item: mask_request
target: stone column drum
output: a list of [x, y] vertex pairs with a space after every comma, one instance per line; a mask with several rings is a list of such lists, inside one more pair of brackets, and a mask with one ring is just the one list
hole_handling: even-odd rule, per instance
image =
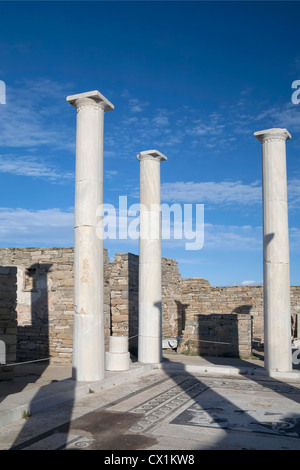
[[130, 366], [130, 354], [128, 351], [128, 336], [110, 336], [109, 341], [109, 351], [106, 352], [106, 370], [113, 371], [121, 371], [128, 370]]
[[167, 159], [163, 154], [156, 150], [142, 151], [137, 157], [140, 163], [140, 229], [139, 252], [139, 324], [138, 357], [139, 362], [146, 363], [160, 363], [162, 359], [162, 303], [161, 280], [161, 215], [160, 192], [160, 162]]
[[264, 340], [265, 368], [269, 371], [286, 372], [292, 370], [291, 323], [290, 290], [289, 255], [289, 241], [288, 218], [286, 159], [286, 141], [292, 137], [286, 129], [275, 128], [257, 132], [253, 135], [262, 143], [262, 177], [263, 199], [263, 249], [264, 271]]
[[73, 345], [73, 377], [79, 381], [88, 381], [103, 380], [105, 372], [104, 311], [103, 273], [104, 269], [103, 251], [102, 220], [99, 208], [103, 207], [103, 143], [104, 113], [115, 108], [99, 91], [93, 91], [67, 97], [67, 101], [77, 109], [76, 154], [75, 206], [74, 255], [74, 322]]

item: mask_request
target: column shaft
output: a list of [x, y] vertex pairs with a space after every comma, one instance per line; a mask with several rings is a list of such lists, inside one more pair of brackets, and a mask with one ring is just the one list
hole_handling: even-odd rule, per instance
[[290, 134], [284, 129], [272, 129], [255, 133], [255, 135], [262, 144], [262, 177], [263, 199], [263, 239], [264, 295], [264, 350], [265, 368], [270, 371], [286, 372], [292, 370], [291, 327], [290, 291], [289, 252], [288, 210], [287, 195], [286, 158], [286, 139], [290, 139]]
[[140, 362], [147, 363], [160, 363], [162, 359], [162, 303], [161, 280], [161, 219], [160, 196], [160, 161], [166, 160], [166, 157], [159, 152], [155, 151], [142, 152], [138, 157], [140, 161], [140, 230], [139, 253], [139, 329], [138, 358]]
[[98, 91], [66, 98], [77, 110], [76, 153], [75, 205], [74, 242], [74, 325], [73, 348], [73, 377], [80, 381], [88, 381], [100, 380], [104, 378], [105, 370], [104, 326], [103, 245], [103, 239], [99, 225], [99, 209], [103, 204], [103, 135], [105, 106], [108, 102]]

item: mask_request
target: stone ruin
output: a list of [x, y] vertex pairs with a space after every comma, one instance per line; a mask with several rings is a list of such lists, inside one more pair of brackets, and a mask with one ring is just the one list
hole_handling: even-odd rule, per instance
[[[137, 157], [140, 165], [140, 231], [139, 258], [129, 254], [119, 254], [113, 263], [106, 263], [103, 242], [103, 227], [99, 226], [99, 208], [103, 207], [103, 143], [104, 113], [115, 108], [98, 90], [67, 97], [67, 101], [77, 110], [75, 203], [74, 249], [46, 249], [27, 251], [23, 262], [19, 262], [10, 250], [2, 250], [0, 314], [1, 339], [5, 344], [8, 363], [23, 348], [27, 355], [31, 351], [53, 359], [72, 358], [74, 379], [82, 381], [104, 379], [106, 353], [118, 353], [109, 356], [111, 369], [119, 370], [120, 355], [137, 346], [138, 361], [148, 363], [159, 363], [162, 359], [162, 346], [175, 344], [180, 350], [200, 354], [205, 353], [247, 355], [251, 354], [252, 340], [261, 313], [256, 307], [263, 297], [263, 328], [265, 359], [265, 367], [269, 372], [276, 371], [284, 372], [292, 369], [291, 345], [292, 317], [291, 300], [296, 291], [297, 310], [299, 290], [290, 288], [286, 164], [286, 140], [292, 138], [286, 129], [270, 129], [254, 133], [262, 147], [264, 284], [254, 302], [249, 299], [249, 293], [238, 287], [231, 291], [230, 301], [223, 303], [222, 296], [227, 294], [229, 288], [219, 288], [215, 311], [210, 311], [210, 301], [206, 302], [213, 290], [204, 280], [181, 280], [179, 273], [169, 281], [165, 266], [175, 261], [161, 259], [160, 210], [160, 162], [167, 158], [157, 150], [142, 151]], [[145, 238], [142, 234], [145, 222], [150, 216], [153, 223], [151, 231]], [[110, 340], [115, 336], [123, 336], [121, 351], [107, 351], [107, 347], [118, 348], [119, 341]], [[51, 314], [57, 311], [62, 313], [58, 316]]]
[[[2, 264], [0, 271], [0, 340], [4, 340], [6, 347], [6, 364], [50, 358], [50, 362], [56, 364], [68, 364], [72, 363], [74, 306], [73, 293], [73, 268], [74, 248], [51, 248], [0, 248], [0, 256]], [[201, 278], [182, 279], [176, 261], [172, 259], [162, 258], [162, 345], [166, 350], [196, 355], [249, 357], [253, 350], [264, 343], [263, 286], [211, 286], [208, 280]], [[105, 351], [109, 351], [109, 340], [111, 336], [127, 336], [129, 340], [129, 350], [133, 357], [137, 357], [138, 341], [138, 308], [139, 256], [128, 253], [117, 253], [114, 260], [110, 261], [104, 249], [104, 279]], [[297, 317], [300, 311], [300, 286], [291, 286], [291, 304], [293, 323], [295, 327], [294, 336], [297, 337]], [[11, 377], [13, 369], [6, 366], [2, 368], [2, 379]]]

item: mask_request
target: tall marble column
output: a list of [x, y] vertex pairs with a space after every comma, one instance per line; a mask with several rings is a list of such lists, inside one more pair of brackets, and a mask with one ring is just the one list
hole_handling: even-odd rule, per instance
[[138, 358], [139, 362], [146, 363], [160, 363], [162, 359], [162, 303], [161, 280], [161, 212], [160, 189], [160, 162], [167, 159], [163, 154], [156, 150], [142, 151], [137, 157], [140, 163], [140, 229], [139, 252], [139, 325]]
[[291, 329], [290, 288], [288, 210], [287, 193], [286, 156], [286, 141], [292, 137], [286, 129], [275, 128], [257, 132], [253, 135], [262, 143], [262, 177], [263, 199], [263, 244], [264, 276], [264, 333], [265, 367], [268, 371], [286, 372], [292, 370]]
[[103, 272], [104, 268], [103, 251], [103, 236], [99, 236], [102, 220], [98, 221], [99, 207], [103, 207], [103, 144], [104, 112], [114, 109], [112, 104], [102, 95], [97, 90], [67, 97], [67, 101], [77, 109], [75, 198], [74, 260], [74, 322], [73, 345], [73, 377], [79, 381], [92, 381], [104, 379], [105, 369], [104, 324], [104, 311]]

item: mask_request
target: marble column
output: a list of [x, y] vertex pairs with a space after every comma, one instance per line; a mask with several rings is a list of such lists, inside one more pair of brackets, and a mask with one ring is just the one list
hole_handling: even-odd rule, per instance
[[264, 345], [265, 367], [268, 371], [286, 372], [292, 370], [291, 323], [290, 290], [289, 253], [289, 241], [288, 218], [286, 159], [286, 141], [292, 137], [286, 129], [275, 128], [257, 132], [253, 135], [262, 143], [262, 178], [263, 200], [263, 231], [264, 303]]
[[101, 238], [101, 216], [99, 221], [99, 208], [103, 207], [103, 144], [104, 112], [114, 109], [112, 104], [102, 95], [97, 90], [67, 97], [67, 101], [77, 109], [76, 149], [75, 205], [74, 244], [74, 322], [73, 345], [73, 378], [79, 381], [88, 381], [103, 380], [105, 372], [104, 321], [104, 298], [103, 273], [104, 269], [103, 250], [103, 235]]
[[138, 358], [139, 362], [146, 363], [160, 363], [162, 359], [162, 303], [161, 280], [161, 214], [160, 191], [160, 162], [167, 159], [163, 154], [156, 150], [142, 151], [137, 157], [140, 163], [140, 229], [139, 252], [139, 325]]

